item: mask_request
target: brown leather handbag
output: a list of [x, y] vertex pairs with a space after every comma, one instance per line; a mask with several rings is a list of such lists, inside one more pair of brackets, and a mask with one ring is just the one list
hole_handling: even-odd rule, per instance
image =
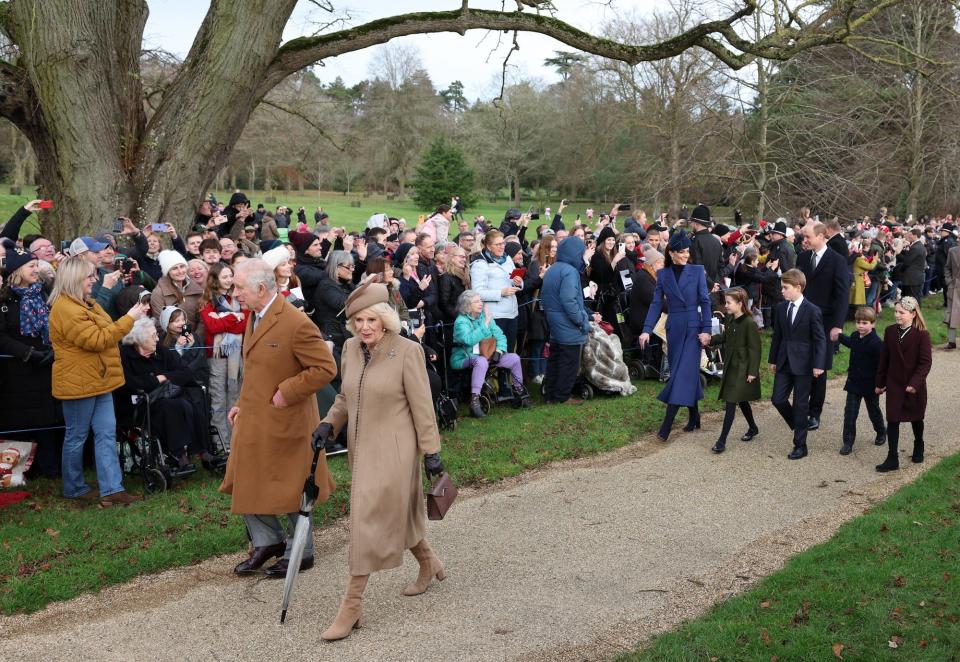
[[490, 359], [496, 350], [496, 338], [492, 336], [485, 338], [479, 342], [479, 351], [480, 355], [487, 359]]
[[427, 512], [429, 520], [442, 520], [457, 496], [458, 491], [448, 473], [443, 472], [434, 480], [427, 494]]

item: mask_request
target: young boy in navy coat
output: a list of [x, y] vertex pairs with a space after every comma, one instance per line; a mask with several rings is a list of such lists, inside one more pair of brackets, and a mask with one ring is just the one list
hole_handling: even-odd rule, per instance
[[[770, 368], [775, 373], [772, 402], [794, 433], [793, 438], [794, 447], [787, 459], [800, 459], [808, 455], [806, 441], [808, 426], [809, 401], [813, 379], [823, 374], [826, 360], [826, 339], [820, 309], [804, 298], [803, 291], [806, 285], [806, 278], [800, 270], [792, 269], [781, 275], [781, 290], [785, 301], [779, 303], [774, 310], [775, 319], [774, 332], [769, 355]], [[792, 390], [794, 398], [792, 406], [789, 399]]]
[[847, 393], [843, 425], [841, 455], [850, 455], [856, 436], [856, 424], [860, 409], [861, 400], [865, 401], [868, 414], [876, 434], [874, 443], [879, 446], [886, 442], [886, 429], [883, 415], [879, 403], [879, 397], [874, 390], [875, 383], [883, 342], [875, 332], [876, 314], [872, 307], [860, 306], [855, 313], [857, 333], [851, 336], [840, 334], [839, 342], [851, 350], [847, 379], [844, 389]]

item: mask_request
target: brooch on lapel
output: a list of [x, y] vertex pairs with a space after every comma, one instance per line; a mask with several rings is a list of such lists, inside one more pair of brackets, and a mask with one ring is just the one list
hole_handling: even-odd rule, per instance
[[392, 358], [391, 359], [396, 357], [396, 351], [392, 349], [388, 352], [388, 358]]

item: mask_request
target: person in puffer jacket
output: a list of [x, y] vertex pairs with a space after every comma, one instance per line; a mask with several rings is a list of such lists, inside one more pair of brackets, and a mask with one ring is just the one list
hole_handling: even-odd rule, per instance
[[569, 236], [561, 241], [557, 250], [557, 260], [544, 276], [541, 291], [541, 303], [549, 329], [549, 342], [550, 350], [544, 382], [545, 401], [552, 403], [568, 402], [580, 365], [580, 355], [590, 329], [591, 319], [599, 322], [599, 314], [590, 315], [585, 306], [580, 277], [586, 266], [584, 260], [585, 242], [577, 236]]
[[506, 351], [513, 352], [516, 344], [518, 329], [518, 316], [519, 312], [516, 293], [524, 288], [522, 275], [513, 275], [517, 269], [512, 259], [505, 253], [506, 245], [504, 236], [500, 231], [492, 230], [484, 236], [484, 248], [481, 259], [474, 261], [470, 267], [470, 277], [472, 288], [479, 294], [491, 313], [494, 320], [506, 338]]

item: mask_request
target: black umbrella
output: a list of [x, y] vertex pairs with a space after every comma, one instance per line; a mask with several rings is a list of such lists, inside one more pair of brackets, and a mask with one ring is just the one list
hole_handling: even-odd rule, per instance
[[283, 624], [288, 610], [293, 589], [298, 575], [309, 530], [310, 515], [316, 502], [319, 492], [314, 477], [318, 462], [321, 448], [317, 448], [314, 452], [310, 473], [305, 481], [295, 531], [291, 545], [291, 552], [283, 590], [280, 623]]

